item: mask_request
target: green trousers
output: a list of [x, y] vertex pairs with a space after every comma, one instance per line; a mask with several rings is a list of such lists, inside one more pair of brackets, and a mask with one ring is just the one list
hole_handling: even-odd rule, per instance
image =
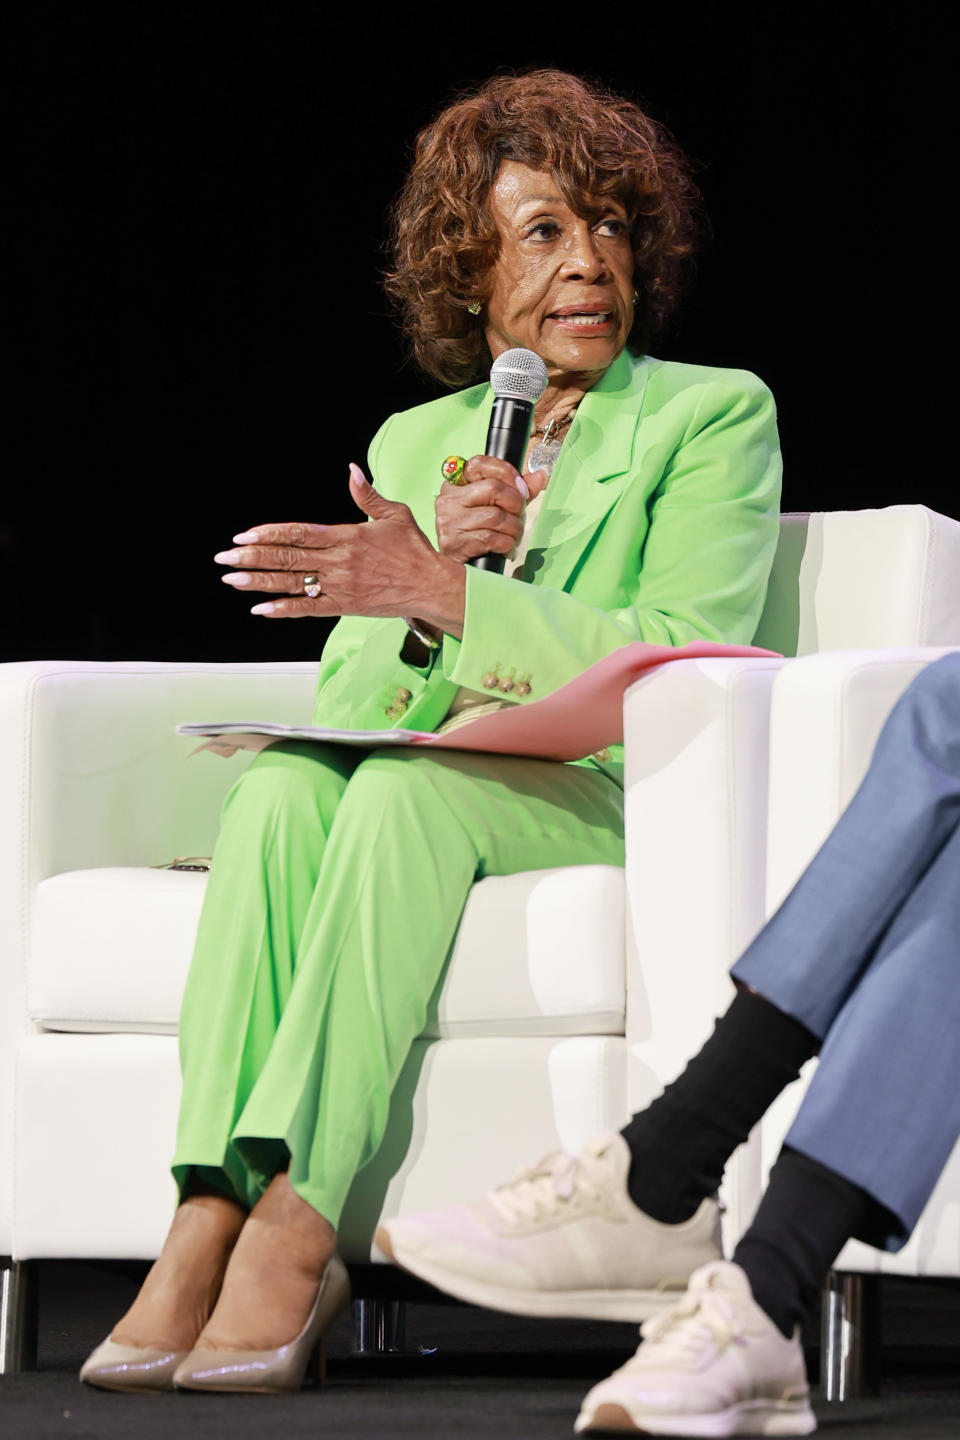
[[183, 1091], [173, 1174], [181, 1188], [192, 1171], [252, 1206], [277, 1172], [287, 1167], [294, 1190], [336, 1227], [353, 1176], [375, 1153], [384, 1135], [390, 1095], [413, 1041], [424, 1027], [430, 1001], [450, 952], [469, 889], [476, 878], [561, 865], [623, 862], [623, 793], [611, 779], [592, 768], [460, 752], [385, 748], [368, 753], [342, 747], [289, 743], [268, 748], [255, 759], [227, 796], [181, 1014], [180, 1039]]

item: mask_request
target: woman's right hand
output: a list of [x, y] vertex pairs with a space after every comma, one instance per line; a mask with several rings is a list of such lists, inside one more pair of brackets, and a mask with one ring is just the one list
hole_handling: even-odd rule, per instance
[[467, 461], [458, 485], [444, 481], [435, 503], [439, 552], [443, 555], [464, 562], [488, 553], [508, 554], [522, 537], [525, 501], [545, 488], [547, 477], [546, 471], [536, 471], [521, 477], [508, 461], [480, 454]]

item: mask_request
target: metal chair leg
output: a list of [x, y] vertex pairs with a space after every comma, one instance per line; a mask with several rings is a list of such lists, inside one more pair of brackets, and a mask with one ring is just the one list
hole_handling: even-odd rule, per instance
[[352, 1303], [354, 1334], [353, 1354], [372, 1357], [403, 1352], [406, 1347], [406, 1302], [380, 1299], [358, 1299]]
[[881, 1348], [880, 1276], [830, 1272], [824, 1292], [821, 1325], [821, 1390], [824, 1401], [836, 1403], [877, 1393], [879, 1387]]
[[37, 1274], [34, 1262], [14, 1262], [8, 1257], [0, 1257], [0, 1375], [35, 1369], [37, 1364]]

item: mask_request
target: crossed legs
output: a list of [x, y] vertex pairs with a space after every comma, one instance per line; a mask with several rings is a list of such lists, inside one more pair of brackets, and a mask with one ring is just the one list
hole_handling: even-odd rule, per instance
[[357, 752], [296, 745], [275, 747], [256, 759], [228, 797], [181, 1016], [183, 1095], [174, 1170], [184, 1197], [162, 1257], [112, 1339], [135, 1347], [162, 1340], [167, 1349], [268, 1349], [287, 1342], [302, 1327], [335, 1244], [335, 1229], [353, 1176], [380, 1146], [394, 1082], [423, 1023], [471, 885], [478, 876], [581, 863], [622, 863], [622, 793], [603, 774], [584, 768], [449, 752], [376, 751], [360, 762]]

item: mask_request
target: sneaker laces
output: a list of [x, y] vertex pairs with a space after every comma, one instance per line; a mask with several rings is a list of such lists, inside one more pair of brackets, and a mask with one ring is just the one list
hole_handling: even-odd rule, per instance
[[701, 1357], [707, 1345], [718, 1351], [726, 1350], [731, 1344], [744, 1343], [746, 1338], [743, 1327], [727, 1297], [710, 1291], [687, 1293], [680, 1301], [642, 1323], [640, 1332], [644, 1343], [626, 1368], [635, 1363], [650, 1363], [652, 1346], [658, 1347], [657, 1362], [670, 1357], [680, 1363]]
[[511, 1225], [555, 1214], [578, 1198], [594, 1200], [599, 1196], [608, 1178], [608, 1172], [603, 1160], [603, 1153], [596, 1155], [587, 1151], [578, 1156], [565, 1152], [554, 1152], [532, 1166], [519, 1168], [513, 1180], [489, 1193], [488, 1198], [502, 1220]]

